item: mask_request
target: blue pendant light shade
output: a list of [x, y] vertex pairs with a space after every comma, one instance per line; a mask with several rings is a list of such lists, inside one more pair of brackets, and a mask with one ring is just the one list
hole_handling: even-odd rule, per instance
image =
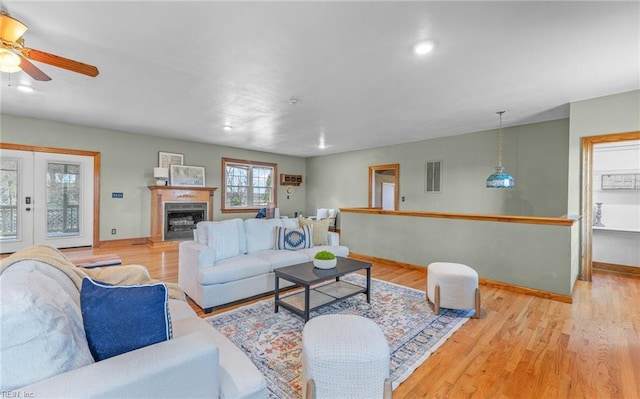
[[502, 165], [502, 149], [503, 145], [502, 122], [502, 115], [506, 112], [503, 110], [496, 112], [500, 117], [500, 123], [498, 143], [498, 149], [499, 155], [498, 162], [498, 166], [495, 166], [496, 172], [489, 176], [486, 181], [486, 188], [513, 188], [515, 184], [514, 179], [510, 174], [505, 171]]
[[514, 187], [515, 182], [513, 177], [508, 173], [504, 171], [504, 167], [500, 166], [496, 168], [496, 172], [488, 177], [486, 181], [486, 188], [510, 188]]

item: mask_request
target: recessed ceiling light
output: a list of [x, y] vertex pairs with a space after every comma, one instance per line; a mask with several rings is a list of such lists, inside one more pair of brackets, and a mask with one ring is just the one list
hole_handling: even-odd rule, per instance
[[418, 55], [425, 55], [433, 51], [435, 44], [433, 41], [427, 40], [428, 41], [423, 41], [416, 44], [413, 48], [415, 54]]
[[325, 141], [325, 136], [324, 132], [322, 132], [319, 139], [319, 143], [318, 148], [320, 149], [324, 149], [326, 148]]
[[230, 131], [234, 128], [232, 126], [227, 124], [228, 125], [224, 125], [223, 128], [226, 131]]
[[21, 92], [28, 93], [33, 93], [34, 91], [33, 87], [23, 84], [21, 84], [15, 87]]

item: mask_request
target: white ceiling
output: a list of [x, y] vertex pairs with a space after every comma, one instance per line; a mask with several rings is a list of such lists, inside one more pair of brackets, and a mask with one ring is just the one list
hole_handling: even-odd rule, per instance
[[[94, 79], [34, 61], [53, 81], [35, 82], [22, 72], [10, 75], [2, 73], [2, 112], [91, 126], [308, 157], [497, 128], [497, 111], [505, 108], [504, 127], [568, 117], [569, 102], [640, 89], [640, 2], [636, 1], [432, 2], [300, 2], [108, 1], [1, 1], [1, 8], [30, 27], [25, 36], [26, 46], [98, 66], [100, 74]], [[422, 58], [412, 55], [412, 46], [422, 38], [436, 41], [434, 53]], [[24, 81], [36, 88], [33, 94], [18, 92], [15, 85]], [[328, 148], [317, 149], [322, 136]], [[234, 126], [231, 132], [223, 131], [225, 123]]]

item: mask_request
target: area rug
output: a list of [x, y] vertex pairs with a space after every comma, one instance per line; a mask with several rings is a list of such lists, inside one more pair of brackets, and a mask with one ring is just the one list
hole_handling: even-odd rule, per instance
[[[391, 352], [391, 378], [394, 389], [403, 381], [443, 343], [473, 315], [473, 310], [462, 310], [442, 309], [441, 315], [435, 315], [425, 301], [425, 292], [375, 279], [371, 279], [371, 304], [366, 302], [364, 295], [358, 295], [312, 312], [311, 318], [326, 314], [354, 314], [369, 318], [379, 325], [388, 340]], [[304, 325], [302, 318], [281, 307], [278, 313], [274, 313], [273, 298], [207, 318], [207, 322], [226, 336], [237, 346], [242, 349], [264, 375], [267, 381], [270, 399], [292, 399], [301, 398], [302, 386], [301, 376], [302, 366], [302, 332]], [[365, 286], [365, 277], [352, 273], [342, 280]]]

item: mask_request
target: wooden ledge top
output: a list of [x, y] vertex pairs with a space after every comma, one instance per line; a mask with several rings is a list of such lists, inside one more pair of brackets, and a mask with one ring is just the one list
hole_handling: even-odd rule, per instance
[[461, 219], [459, 220], [487, 221], [513, 223], [536, 224], [563, 226], [571, 226], [575, 223], [580, 220], [581, 216], [569, 217], [543, 217], [527, 216], [505, 215], [472, 214], [458, 213], [435, 212], [419, 211], [390, 211], [377, 208], [340, 208], [340, 212], [352, 213], [371, 214], [398, 216], [406, 216], [430, 218]]
[[217, 190], [217, 187], [201, 187], [179, 186], [165, 186], [155, 185], [151, 185], [147, 187], [152, 191], [155, 190], [184, 190], [205, 191], [213, 191]]

